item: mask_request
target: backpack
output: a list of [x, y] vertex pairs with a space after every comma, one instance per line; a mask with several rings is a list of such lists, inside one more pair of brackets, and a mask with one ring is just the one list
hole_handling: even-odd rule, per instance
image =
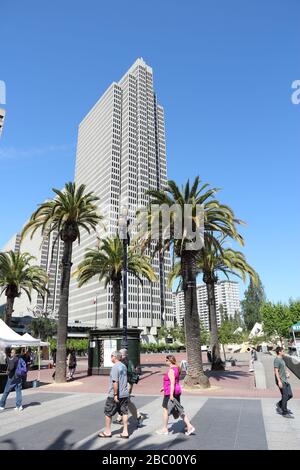
[[137, 384], [139, 381], [139, 375], [138, 373], [134, 371], [133, 366], [130, 360], [128, 366], [127, 375], [128, 383], [132, 385], [133, 384]]
[[20, 378], [25, 377], [27, 373], [27, 369], [26, 362], [21, 358], [19, 358], [18, 363], [16, 369], [15, 375]]

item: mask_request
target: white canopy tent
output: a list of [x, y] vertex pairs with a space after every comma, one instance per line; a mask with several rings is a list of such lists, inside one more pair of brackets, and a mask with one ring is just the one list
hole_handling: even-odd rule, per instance
[[8, 326], [4, 321], [0, 319], [0, 343], [3, 343], [5, 347], [6, 346], [14, 345], [17, 346], [28, 346], [32, 345], [31, 341], [25, 338], [17, 333]]
[[34, 346], [38, 346], [38, 382], [40, 379], [40, 346], [48, 346], [49, 344], [33, 337], [28, 333], [26, 333], [22, 336], [17, 333], [8, 326], [4, 321], [0, 319], [0, 347], [4, 348], [8, 346], [21, 346], [25, 347]]
[[33, 337], [28, 333], [26, 333], [21, 337], [25, 339], [23, 340], [30, 341], [31, 344], [29, 345], [34, 346], [40, 346], [41, 344], [41, 340], [39, 339], [37, 339]]

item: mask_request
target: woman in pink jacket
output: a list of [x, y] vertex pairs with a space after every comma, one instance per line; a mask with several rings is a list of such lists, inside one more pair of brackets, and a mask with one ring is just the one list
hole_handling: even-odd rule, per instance
[[[166, 363], [169, 367], [168, 372], [164, 376], [164, 387], [159, 391], [164, 392], [164, 396], [162, 405], [163, 409], [163, 428], [155, 432], [158, 434], [163, 435], [168, 435], [168, 404], [169, 400], [173, 401], [174, 397], [179, 403], [182, 390], [179, 382], [180, 370], [180, 366], [177, 364], [176, 359], [173, 355], [166, 355]], [[195, 430], [186, 414], [182, 414], [181, 416], [186, 425], [186, 430], [185, 434], [188, 435], [193, 434]]]

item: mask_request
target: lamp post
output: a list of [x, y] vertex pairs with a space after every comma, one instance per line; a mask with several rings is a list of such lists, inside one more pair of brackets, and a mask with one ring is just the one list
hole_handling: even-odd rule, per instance
[[94, 297], [95, 311], [95, 329], [97, 329], [97, 294], [95, 298]]
[[129, 350], [128, 349], [127, 326], [127, 247], [129, 243], [128, 226], [129, 226], [128, 213], [128, 209], [124, 206], [119, 220], [119, 236], [123, 241], [123, 303], [122, 307], [123, 315], [123, 323], [122, 348]]

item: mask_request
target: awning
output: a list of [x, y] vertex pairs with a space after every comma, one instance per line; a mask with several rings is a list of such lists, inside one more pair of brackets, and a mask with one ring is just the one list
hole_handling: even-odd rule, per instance
[[293, 331], [300, 331], [300, 322], [295, 323], [297, 324], [292, 325], [292, 327], [291, 327]]

